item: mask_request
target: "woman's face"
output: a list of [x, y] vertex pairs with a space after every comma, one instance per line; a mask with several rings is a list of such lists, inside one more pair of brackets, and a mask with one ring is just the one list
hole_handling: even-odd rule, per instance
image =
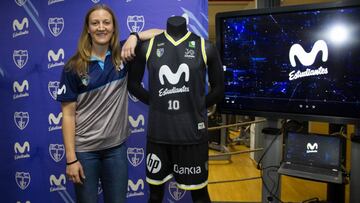
[[91, 36], [93, 45], [97, 45], [104, 46], [104, 45], [108, 46], [112, 36], [114, 32], [114, 26], [111, 14], [107, 11], [103, 9], [99, 9], [92, 12], [89, 17], [89, 22], [88, 32]]

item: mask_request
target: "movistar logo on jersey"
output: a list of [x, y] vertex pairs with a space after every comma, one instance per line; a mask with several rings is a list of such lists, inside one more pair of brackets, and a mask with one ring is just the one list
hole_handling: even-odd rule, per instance
[[189, 80], [190, 74], [188, 65], [184, 63], [182, 63], [178, 68], [177, 72], [175, 73], [173, 73], [169, 67], [170, 66], [164, 65], [162, 65], [159, 71], [159, 79], [161, 84], [164, 85], [164, 78], [165, 76], [167, 80], [170, 84], [174, 85], [178, 83], [180, 79], [180, 78], [184, 73], [185, 77], [185, 81], [188, 82]]
[[[161, 84], [164, 85], [165, 83], [165, 79], [163, 78], [166, 78], [168, 83], [172, 84], [170, 85], [175, 85], [179, 83], [181, 77], [182, 77], [183, 74], [184, 76], [185, 83], [189, 81], [190, 73], [188, 65], [184, 63], [182, 63], [178, 68], [177, 72], [173, 73], [169, 67], [170, 66], [165, 65], [161, 66], [160, 70], [159, 71], [159, 79]], [[175, 94], [180, 93], [189, 92], [189, 87], [188, 87], [184, 85], [181, 87], [175, 87], [175, 86], [170, 89], [168, 88], [161, 88], [159, 91], [159, 97], [165, 96], [171, 94]]]

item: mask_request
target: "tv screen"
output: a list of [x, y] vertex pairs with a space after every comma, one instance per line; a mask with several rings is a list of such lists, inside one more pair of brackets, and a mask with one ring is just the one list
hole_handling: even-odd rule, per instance
[[219, 48], [225, 73], [225, 96], [220, 106], [221, 113], [236, 113], [269, 117], [301, 117], [312, 118], [316, 120], [356, 120], [360, 118], [360, 3], [328, 3], [254, 10], [220, 13], [216, 16], [217, 47]]

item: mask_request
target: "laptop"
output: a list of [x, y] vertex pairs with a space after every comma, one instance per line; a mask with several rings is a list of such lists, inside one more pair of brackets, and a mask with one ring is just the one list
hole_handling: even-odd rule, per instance
[[326, 182], [337, 183], [343, 183], [342, 166], [341, 168], [342, 156], [342, 141], [341, 137], [338, 137], [326, 135], [310, 134], [302, 133], [288, 132], [285, 148], [283, 161], [278, 171], [279, 174]]

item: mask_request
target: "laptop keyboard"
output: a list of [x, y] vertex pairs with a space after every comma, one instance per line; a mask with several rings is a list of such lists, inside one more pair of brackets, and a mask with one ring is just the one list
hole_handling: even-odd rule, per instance
[[338, 171], [335, 171], [328, 169], [316, 167], [307, 166], [295, 164], [288, 165], [290, 164], [285, 164], [284, 167], [286, 169], [291, 169], [299, 171], [307, 172], [310, 173], [323, 175], [336, 176], [338, 175]]

